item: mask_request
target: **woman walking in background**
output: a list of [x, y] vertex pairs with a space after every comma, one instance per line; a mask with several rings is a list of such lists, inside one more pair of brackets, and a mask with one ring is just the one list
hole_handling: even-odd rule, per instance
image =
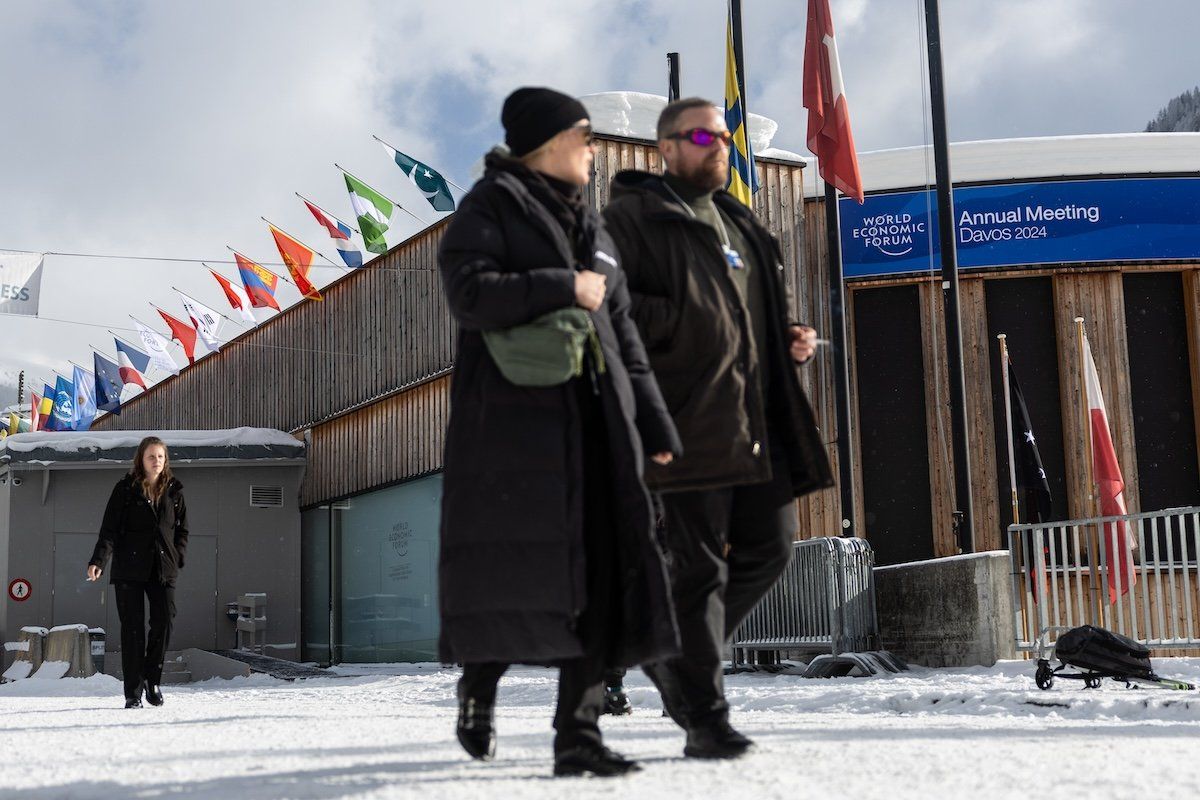
[[[603, 707], [605, 668], [652, 661], [678, 647], [662, 555], [652, 535], [651, 504], [641, 478], [645, 456], [665, 465], [682, 451], [629, 312], [630, 300], [614, 247], [597, 212], [581, 197], [595, 156], [587, 110], [575, 99], [547, 88], [520, 88], [506, 99], [502, 114], [509, 154], [497, 149], [486, 157], [486, 174], [463, 200], [440, 243], [439, 264], [448, 304], [460, 328], [446, 444], [439, 569], [442, 662], [465, 665], [459, 687], [458, 739], [471, 756], [486, 760], [494, 756], [494, 706], [498, 681], [510, 663], [556, 664], [560, 667], [554, 743], [555, 775], [620, 775], [638, 767], [603, 745], [597, 721]], [[564, 346], [563, 326], [574, 328], [587, 343]], [[560, 379], [539, 374], [560, 361], [567, 367]]]
[[[176, 578], [183, 566], [188, 536], [185, 503], [181, 484], [171, 473], [167, 448], [161, 439], [151, 436], [140, 441], [131, 471], [116, 484], [105, 509], [98, 541], [87, 569], [88, 580], [98, 580], [111, 556], [110, 581], [114, 589], [121, 628], [121, 652], [126, 708], [142, 707], [142, 693], [152, 705], [163, 705], [160, 683], [175, 612], [174, 591]], [[147, 636], [144, 617], [145, 598], [149, 600], [149, 632]]]

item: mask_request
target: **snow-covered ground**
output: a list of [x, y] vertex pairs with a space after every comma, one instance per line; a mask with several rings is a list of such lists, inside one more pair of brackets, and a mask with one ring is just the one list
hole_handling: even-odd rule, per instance
[[[636, 710], [631, 717], [603, 719], [609, 745], [643, 762], [644, 772], [622, 779], [552, 779], [550, 754], [555, 672], [533, 668], [514, 668], [501, 684], [497, 760], [489, 764], [470, 762], [453, 738], [455, 671], [411, 665], [340, 670], [348, 676], [286, 683], [259, 676], [166, 689], [166, 706], [125, 711], [118, 682], [104, 675], [84, 680], [24, 681], [0, 686], [0, 798], [317, 798], [695, 798], [1005, 798], [1192, 798], [1200, 795], [1200, 693], [1124, 688], [1108, 680], [1098, 691], [1063, 681], [1046, 693], [1035, 688], [1029, 662], [1008, 662], [991, 669], [923, 670], [887, 677], [808, 680], [790, 675], [742, 674], [727, 680], [735, 724], [759, 743], [751, 755], [734, 762], [698, 762], [681, 757], [682, 734], [661, 716], [657, 695], [639, 672], [627, 682]], [[1200, 659], [1156, 659], [1159, 674], [1200, 683]]]

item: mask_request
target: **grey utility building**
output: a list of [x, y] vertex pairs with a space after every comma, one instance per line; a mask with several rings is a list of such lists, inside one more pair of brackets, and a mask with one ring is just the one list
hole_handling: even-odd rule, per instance
[[273, 429], [239, 428], [207, 431], [107, 431], [16, 434], [0, 444], [0, 574], [8, 591], [0, 604], [0, 641], [14, 641], [22, 627], [80, 623], [107, 629], [107, 651], [119, 650], [119, 628], [113, 593], [106, 578], [88, 583], [84, 572], [96, 541], [105, 505], [116, 482], [129, 470], [138, 443], [145, 435], [157, 435], [167, 443], [173, 473], [184, 485], [190, 533], [185, 567], [176, 584], [177, 615], [170, 648], [228, 649], [235, 646], [235, 623], [226, 615], [227, 605], [247, 593], [266, 593], [265, 653], [290, 660], [299, 657], [301, 589], [299, 491], [305, 468], [305, 444], [289, 434]]

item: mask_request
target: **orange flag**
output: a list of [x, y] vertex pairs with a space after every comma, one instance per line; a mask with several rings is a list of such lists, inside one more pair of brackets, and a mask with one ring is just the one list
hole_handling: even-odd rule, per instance
[[308, 279], [307, 274], [316, 256], [315, 251], [299, 242], [270, 224], [268, 224], [278, 249], [284, 262], [287, 266], [290, 274], [298, 289], [304, 297], [315, 300], [323, 300], [322, 295]]

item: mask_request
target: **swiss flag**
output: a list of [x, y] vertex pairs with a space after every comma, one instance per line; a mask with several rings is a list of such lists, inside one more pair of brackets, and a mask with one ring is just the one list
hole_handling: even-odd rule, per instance
[[172, 338], [179, 342], [191, 363], [195, 362], [194, 354], [197, 336], [196, 330], [189, 324], [177, 319], [160, 309], [156, 309], [172, 331]]
[[856, 199], [860, 204], [864, 202], [862, 183], [850, 124], [848, 107], [843, 85], [832, 17], [828, 0], [809, 0], [803, 74], [803, 106], [809, 110], [807, 137], [807, 147], [817, 157], [820, 176], [843, 193]]
[[[1123, 491], [1125, 486], [1115, 450], [1096, 367], [1086, 335], [1084, 335], [1084, 382], [1088, 403], [1093, 462], [1093, 475], [1099, 491], [1101, 516], [1122, 516], [1127, 513]], [[1125, 521], [1104, 524], [1102, 532], [1104, 555], [1107, 564], [1110, 603], [1115, 602], [1119, 596], [1126, 594], [1135, 583], [1137, 578], [1133, 562], [1133, 546]]]

